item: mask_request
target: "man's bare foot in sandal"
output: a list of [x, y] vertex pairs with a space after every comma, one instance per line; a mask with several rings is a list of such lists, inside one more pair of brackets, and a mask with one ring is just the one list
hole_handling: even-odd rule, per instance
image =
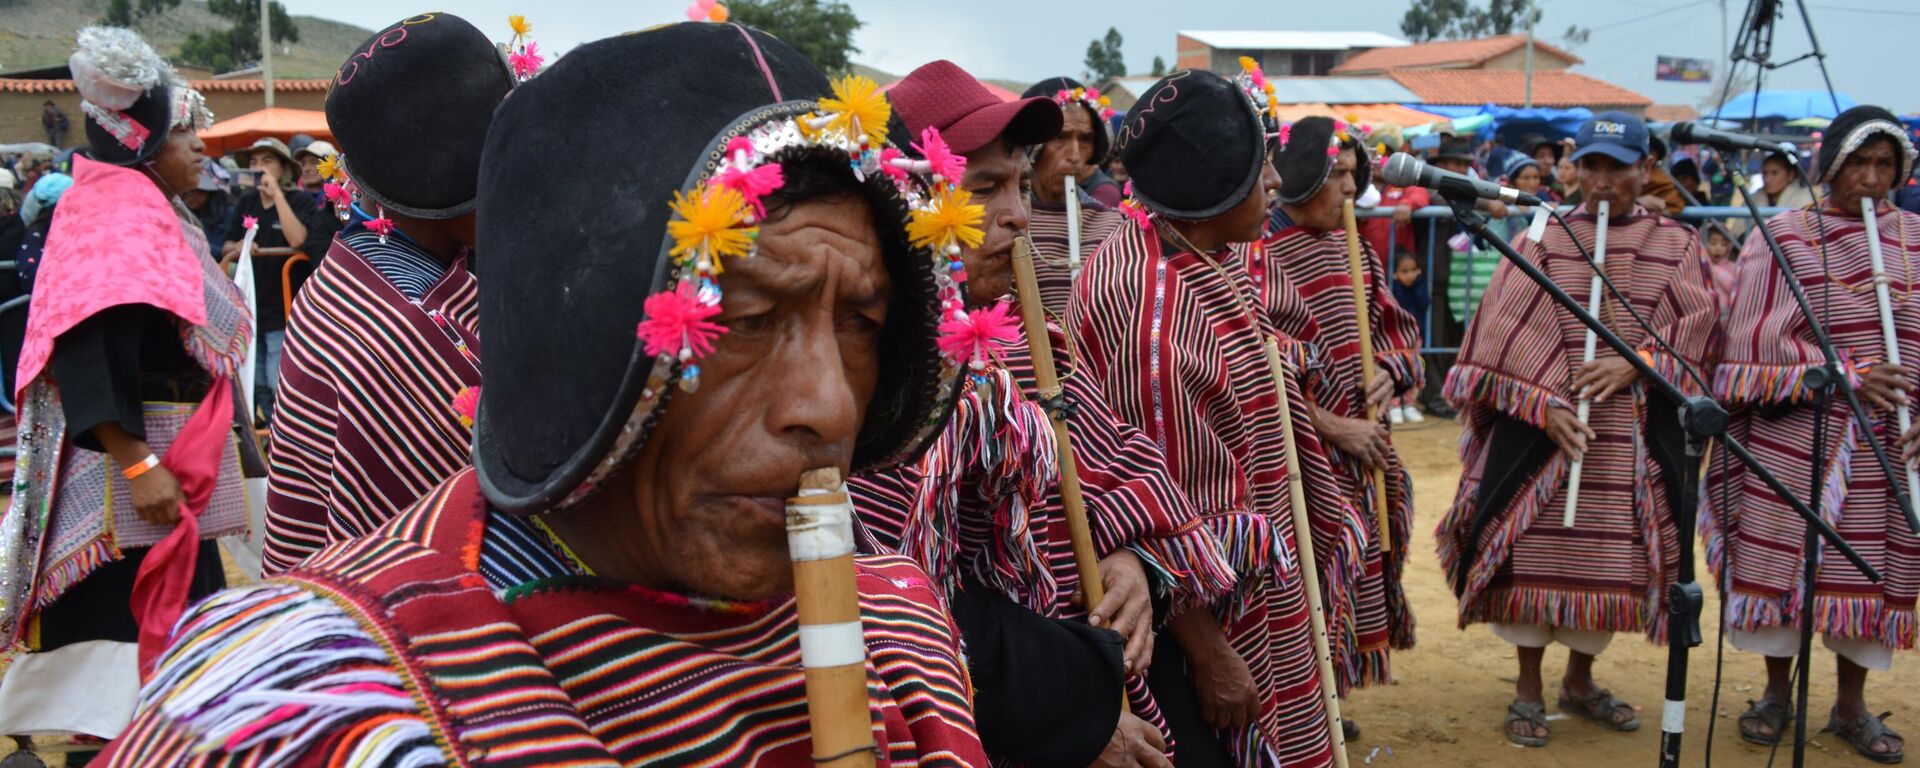
[[1543, 685], [1541, 669], [1545, 648], [1516, 647], [1521, 672], [1516, 680], [1516, 698], [1509, 707], [1505, 720], [1506, 735], [1513, 743], [1531, 747], [1544, 747], [1550, 735], [1544, 711]]
[[1593, 656], [1570, 651], [1568, 667], [1557, 704], [1560, 709], [1582, 716], [1612, 730], [1627, 732], [1637, 730], [1639, 726], [1637, 714], [1630, 704], [1611, 695], [1608, 690], [1596, 686], [1591, 674]]

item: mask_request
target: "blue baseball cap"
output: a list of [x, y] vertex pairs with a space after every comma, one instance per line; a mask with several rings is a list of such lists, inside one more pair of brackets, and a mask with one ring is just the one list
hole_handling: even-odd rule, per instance
[[1641, 118], [1617, 111], [1599, 113], [1583, 124], [1576, 135], [1576, 149], [1569, 160], [1576, 163], [1584, 156], [1595, 153], [1603, 154], [1624, 164], [1633, 164], [1643, 159], [1649, 153], [1649, 134]]

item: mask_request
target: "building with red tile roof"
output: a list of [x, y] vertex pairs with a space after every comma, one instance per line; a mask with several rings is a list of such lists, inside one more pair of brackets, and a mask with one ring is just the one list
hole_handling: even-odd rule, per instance
[[[1523, 106], [1526, 102], [1526, 72], [1520, 71], [1463, 69], [1404, 69], [1388, 71], [1386, 75], [1417, 95], [1426, 105], [1480, 105]], [[1638, 93], [1586, 75], [1567, 71], [1550, 70], [1534, 72], [1532, 87], [1532, 106], [1555, 108], [1587, 107], [1596, 111], [1613, 109], [1641, 115], [1653, 103], [1650, 99]]]
[[[1452, 69], [1525, 70], [1526, 35], [1515, 34], [1467, 40], [1434, 41], [1398, 47], [1380, 47], [1355, 53], [1330, 71], [1335, 75], [1375, 75], [1402, 69]], [[1563, 70], [1582, 63], [1581, 59], [1565, 50], [1540, 41], [1536, 38], [1534, 44], [1534, 71]]]

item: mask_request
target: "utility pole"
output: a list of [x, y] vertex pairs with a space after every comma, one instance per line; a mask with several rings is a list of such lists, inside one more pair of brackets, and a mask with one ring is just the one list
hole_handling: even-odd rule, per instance
[[264, 106], [271, 109], [275, 104], [274, 81], [272, 66], [272, 53], [271, 18], [269, 6], [270, 0], [260, 0], [259, 9], [260, 46], [262, 54], [260, 64], [262, 78], [264, 82]]
[[[1730, 50], [1727, 41], [1727, 30], [1728, 26], [1727, 17], [1727, 7], [1726, 0], [1719, 0], [1720, 20], [1720, 34], [1721, 44], [1719, 50], [1725, 52]], [[1720, 76], [1725, 77], [1731, 74], [1731, 59], [1728, 59], [1727, 71]]]
[[1534, 20], [1529, 16], [1526, 33], [1525, 65], [1526, 69], [1524, 106], [1530, 109], [1533, 105], [1534, 48]]

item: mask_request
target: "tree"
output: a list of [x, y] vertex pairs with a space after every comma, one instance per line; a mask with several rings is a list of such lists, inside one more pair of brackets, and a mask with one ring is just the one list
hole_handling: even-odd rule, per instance
[[1121, 49], [1123, 38], [1116, 28], [1110, 27], [1102, 39], [1096, 39], [1089, 44], [1084, 62], [1087, 68], [1085, 73], [1086, 79], [1090, 84], [1100, 85], [1126, 75], [1127, 69]]
[[[1543, 13], [1534, 0], [1490, 0], [1485, 8], [1472, 5], [1469, 0], [1412, 0], [1402, 20], [1401, 29], [1413, 42], [1504, 35], [1525, 32], [1540, 21]], [[1573, 44], [1585, 43], [1589, 30], [1574, 24], [1567, 29], [1564, 39]]]
[[[209, 67], [217, 73], [227, 72], [257, 63], [261, 59], [260, 38], [260, 4], [254, 0], [208, 0], [208, 10], [232, 22], [232, 26], [226, 30], [191, 33], [181, 45], [180, 58], [186, 63]], [[283, 5], [278, 1], [269, 3], [272, 40], [276, 43], [299, 43], [299, 30]]]
[[1167, 74], [1167, 69], [1162, 57], [1156, 55], [1153, 59], [1150, 77], [1159, 78]]
[[101, 20], [103, 24], [111, 26], [129, 27], [139, 20], [148, 16], [160, 14], [179, 5], [181, 0], [110, 0], [107, 12]]
[[1464, 28], [1471, 16], [1472, 8], [1467, 0], [1413, 0], [1401, 21], [1401, 31], [1413, 42], [1425, 42], [1438, 39], [1455, 39], [1468, 35]]
[[852, 42], [852, 34], [863, 25], [845, 1], [830, 0], [731, 0], [727, 5], [732, 21], [762, 30], [788, 43], [828, 74], [846, 73], [850, 65], [850, 56], [860, 51]]

